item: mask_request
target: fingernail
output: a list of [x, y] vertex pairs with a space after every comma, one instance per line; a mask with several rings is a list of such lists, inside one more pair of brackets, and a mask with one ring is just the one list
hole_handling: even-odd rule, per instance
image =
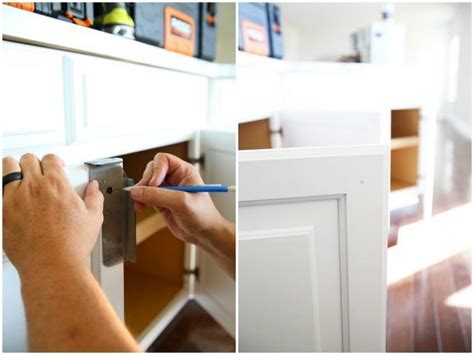
[[99, 184], [97, 180], [92, 180], [91, 182], [94, 188], [94, 189], [98, 189], [99, 188]]
[[132, 189], [131, 192], [131, 196], [135, 198], [137, 198], [141, 197], [142, 193], [142, 189], [137, 187], [137, 188]]

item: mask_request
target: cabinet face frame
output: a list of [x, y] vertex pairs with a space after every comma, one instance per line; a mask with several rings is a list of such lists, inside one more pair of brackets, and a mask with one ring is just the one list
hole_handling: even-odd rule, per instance
[[[347, 274], [341, 273], [341, 290], [347, 289], [347, 297], [342, 306], [343, 316], [343, 351], [385, 351], [386, 288], [386, 244], [388, 227], [389, 155], [389, 147], [376, 145], [370, 146], [300, 148], [244, 151], [239, 151], [239, 207], [293, 199], [337, 199], [339, 208], [339, 218], [345, 221], [342, 233], [342, 248], [346, 247], [341, 254], [346, 256], [340, 266]], [[240, 222], [239, 229], [255, 235], [257, 231], [247, 230]], [[247, 233], [240, 233], [239, 242], [245, 239]], [[370, 258], [360, 257], [369, 254]], [[240, 343], [245, 340], [240, 337]]]
[[[197, 261], [196, 265], [199, 269], [199, 277], [193, 289], [193, 296], [200, 304], [229, 334], [235, 338], [236, 328], [235, 320], [236, 286], [235, 281], [223, 271], [213, 259], [206, 253], [194, 247], [196, 251]], [[200, 172], [206, 184], [223, 184], [231, 186], [236, 184], [236, 137], [235, 132], [226, 131], [202, 130], [199, 136], [200, 155], [205, 159]], [[234, 192], [222, 194], [211, 194], [212, 201], [223, 217], [233, 222], [236, 220], [236, 196]]]

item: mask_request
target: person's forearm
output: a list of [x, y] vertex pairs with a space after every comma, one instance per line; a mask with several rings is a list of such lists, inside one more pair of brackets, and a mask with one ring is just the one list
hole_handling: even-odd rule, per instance
[[236, 242], [235, 237], [235, 224], [224, 219], [221, 223], [216, 223], [211, 231], [209, 231], [208, 237], [198, 245], [216, 261], [226, 272], [230, 276], [235, 280], [235, 246]]
[[39, 268], [31, 273], [24, 273], [20, 274], [23, 298], [25, 306], [30, 351], [80, 352], [99, 351], [103, 352], [134, 351], [140, 351], [138, 346], [109, 303], [104, 293], [88, 268], [84, 266], [76, 268], [58, 266], [53, 269]]

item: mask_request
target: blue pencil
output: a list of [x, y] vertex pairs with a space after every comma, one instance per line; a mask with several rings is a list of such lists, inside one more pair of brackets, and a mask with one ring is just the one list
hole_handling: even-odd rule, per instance
[[[235, 186], [229, 186], [217, 184], [211, 184], [207, 185], [184, 186], [157, 186], [160, 188], [178, 191], [194, 193], [201, 192], [230, 192], [235, 191]], [[136, 186], [124, 187], [123, 190], [127, 191], [131, 191]]]

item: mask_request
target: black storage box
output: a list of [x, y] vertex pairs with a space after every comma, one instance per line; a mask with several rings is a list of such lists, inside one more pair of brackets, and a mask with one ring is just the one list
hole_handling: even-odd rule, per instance
[[283, 58], [283, 51], [284, 53], [283, 44], [282, 30], [281, 19], [281, 15], [279, 6], [269, 3], [267, 6], [268, 21], [269, 27], [270, 49], [270, 56], [279, 59]]
[[35, 3], [35, 12], [52, 17], [65, 21], [77, 24], [82, 26], [89, 27], [93, 26], [94, 18], [94, 14], [93, 3]]
[[270, 56], [270, 43], [268, 31], [269, 26], [268, 23], [267, 7], [265, 3], [239, 3], [239, 49], [251, 53], [266, 56]]
[[200, 24], [199, 17], [199, 3], [135, 3], [134, 11], [135, 31], [135, 38], [140, 41], [191, 56], [198, 57], [200, 44], [199, 33]]
[[206, 60], [211, 61], [215, 60], [216, 52], [217, 30], [217, 7], [216, 3], [200, 3], [200, 36], [199, 57]]

